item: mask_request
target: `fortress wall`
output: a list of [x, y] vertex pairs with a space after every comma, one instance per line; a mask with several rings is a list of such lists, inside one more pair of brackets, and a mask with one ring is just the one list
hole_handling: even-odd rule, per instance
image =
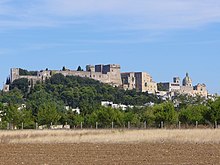
[[11, 78], [12, 82], [17, 79], [22, 78], [27, 78], [28, 80], [32, 80], [32, 83], [36, 84], [37, 81], [45, 81], [47, 77], [48, 78], [55, 74], [62, 74], [65, 76], [77, 76], [81, 77], [90, 78], [94, 79], [103, 83], [106, 83], [115, 86], [121, 86], [122, 84], [120, 70], [120, 65], [113, 64], [111, 65], [96, 65], [95, 68], [95, 73], [94, 70], [90, 71], [80, 71], [68, 70], [64, 71], [56, 70], [44, 70], [37, 72], [37, 76], [20, 76], [19, 73], [19, 68], [15, 68], [11, 69]]
[[74, 71], [70, 70], [66, 71], [61, 71], [55, 70], [51, 72], [54, 74], [52, 75], [57, 74], [61, 74], [65, 76], [73, 76], [86, 77], [90, 77], [90, 72], [82, 71]]
[[103, 83], [110, 83], [110, 79], [109, 75], [105, 74], [103, 74], [100, 72], [91, 72], [91, 78], [99, 81]]
[[34, 85], [38, 82], [36, 81], [42, 81], [41, 77], [37, 76], [19, 76], [19, 78], [27, 78], [29, 82], [30, 85]]
[[105, 65], [103, 68], [103, 73], [107, 73], [105, 74], [109, 75], [110, 80], [110, 84], [114, 85], [115, 86], [121, 86], [122, 84], [121, 74], [120, 69], [120, 65], [114, 64], [110, 64], [112, 65]]
[[97, 80], [104, 83], [109, 83], [110, 81], [109, 77], [110, 78], [107, 74], [102, 74], [101, 72], [97, 72], [81, 71], [53, 71], [55, 74], [60, 73], [64, 75], [65, 76], [76, 76], [88, 78], [93, 78], [91, 79]]

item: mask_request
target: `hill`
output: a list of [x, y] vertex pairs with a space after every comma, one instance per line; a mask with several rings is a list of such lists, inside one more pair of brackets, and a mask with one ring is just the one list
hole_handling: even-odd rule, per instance
[[[10, 84], [10, 91], [6, 93], [1, 92], [0, 97], [0, 106], [2, 119], [1, 126], [3, 128], [11, 127], [12, 128], [35, 128], [35, 124], [50, 126], [52, 124], [68, 124], [72, 127], [80, 127], [82, 122], [84, 127], [95, 127], [97, 121], [100, 128], [110, 128], [113, 121], [115, 127], [126, 127], [131, 126], [144, 128], [144, 125], [150, 127], [162, 127], [161, 123], [162, 121], [164, 126], [176, 126], [179, 121], [187, 126], [190, 125], [194, 125], [197, 123], [211, 126], [214, 124], [220, 123], [220, 99], [213, 101], [209, 100], [205, 102], [200, 98], [191, 100], [191, 98], [186, 96], [181, 96], [177, 99], [181, 99], [184, 104], [180, 107], [175, 107], [172, 101], [163, 101], [159, 98], [157, 96], [146, 93], [141, 93], [134, 91], [126, 91], [120, 88], [101, 83], [92, 79], [72, 76], [68, 76], [66, 77], [61, 74], [56, 74], [44, 82], [39, 82], [34, 86], [28, 83], [28, 80], [23, 78], [16, 80]], [[129, 108], [126, 110], [118, 109], [114, 109], [110, 107], [105, 107], [101, 106], [101, 101], [111, 101], [117, 104], [134, 105], [134, 108]], [[155, 103], [155, 106], [144, 106], [145, 104], [151, 102]], [[76, 108], [80, 109], [80, 114], [77, 113]]]

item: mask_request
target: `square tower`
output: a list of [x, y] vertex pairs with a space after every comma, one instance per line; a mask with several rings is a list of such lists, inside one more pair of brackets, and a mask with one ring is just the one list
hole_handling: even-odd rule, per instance
[[173, 79], [173, 83], [178, 84], [180, 84], [180, 78], [178, 77], [174, 77]]
[[101, 64], [99, 65], [95, 65], [95, 72], [101, 72], [102, 74], [103, 70], [103, 65]]
[[11, 82], [11, 84], [14, 80], [19, 79], [20, 73], [19, 75], [19, 70], [21, 69], [17, 68], [11, 68], [11, 72], [10, 76]]

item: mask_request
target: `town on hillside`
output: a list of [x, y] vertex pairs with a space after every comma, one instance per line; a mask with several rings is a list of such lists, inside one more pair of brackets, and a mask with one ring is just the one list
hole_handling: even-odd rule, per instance
[[193, 96], [200, 96], [206, 98], [208, 97], [208, 91], [205, 84], [199, 83], [193, 87], [193, 82], [188, 73], [187, 72], [185, 78], [181, 81], [180, 77], [174, 77], [172, 82], [162, 82], [158, 83], [154, 81], [151, 75], [146, 72], [121, 72], [121, 67], [117, 64], [112, 64], [104, 65], [87, 65], [85, 71], [80, 67], [76, 70], [70, 70], [63, 67], [62, 70], [49, 70], [49, 69], [38, 71], [30, 71], [24, 70], [20, 68], [12, 68], [10, 71], [10, 77], [7, 81], [3, 88], [5, 92], [9, 91], [9, 84], [18, 79], [24, 78], [28, 79], [30, 87], [35, 85], [38, 82], [44, 81], [49, 78], [55, 74], [61, 74], [65, 76], [77, 76], [86, 78], [90, 78], [116, 87], [120, 87], [126, 90], [135, 90], [138, 92], [146, 92], [167, 98], [177, 95], [181, 94]]

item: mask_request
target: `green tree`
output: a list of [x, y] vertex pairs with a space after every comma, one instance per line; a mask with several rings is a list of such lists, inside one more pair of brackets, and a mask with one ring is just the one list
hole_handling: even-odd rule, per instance
[[137, 114], [130, 112], [125, 112], [124, 115], [124, 119], [123, 120], [125, 125], [128, 124], [129, 121], [131, 125], [134, 126], [139, 126], [140, 122], [140, 118], [139, 118], [138, 114]]
[[143, 112], [142, 120], [144, 123], [145, 121], [148, 126], [153, 126], [155, 123], [156, 118], [154, 114], [154, 108], [152, 107], [147, 107], [145, 111], [146, 112]]
[[84, 70], [80, 67], [82, 66], [78, 66], [77, 71], [82, 71]]
[[177, 122], [177, 114], [174, 107], [173, 103], [169, 102], [168, 103], [164, 103], [156, 105], [152, 108], [154, 108], [154, 111], [155, 121], [158, 126], [161, 122], [164, 122], [166, 124], [173, 124]]
[[27, 75], [32, 76], [36, 76], [37, 75], [37, 71], [28, 71], [20, 68], [19, 71], [19, 75], [25, 76], [29, 76]]
[[200, 123], [205, 124], [205, 120], [204, 115], [205, 114], [207, 113], [208, 107], [207, 107], [203, 105], [189, 105], [187, 108], [183, 109], [181, 109], [179, 115], [179, 119], [182, 123], [187, 124], [195, 124], [196, 122], [196, 121]]
[[[25, 109], [20, 110], [21, 121], [23, 124], [23, 128], [26, 129], [31, 129], [35, 127], [34, 116], [33, 118], [32, 111], [25, 108]], [[20, 126], [21, 128], [21, 125]]]
[[211, 103], [210, 104], [210, 108], [206, 111], [205, 115], [205, 119], [213, 123], [216, 121], [216, 122], [220, 123], [220, 98], [218, 98], [218, 99]]
[[15, 88], [19, 89], [20, 90], [21, 90], [24, 95], [28, 93], [29, 87], [29, 83], [27, 78], [20, 78], [22, 79], [17, 79], [12, 82], [10, 86], [10, 90], [14, 89]]
[[54, 75], [50, 78], [51, 85], [52, 84], [59, 85], [63, 85], [67, 84], [67, 80], [63, 74], [56, 74]]
[[110, 108], [111, 107], [100, 107], [98, 110], [94, 111], [91, 115], [87, 116], [87, 120], [89, 125], [94, 125], [97, 121], [99, 124], [99, 126], [103, 128], [110, 127], [112, 122], [114, 122], [114, 124], [118, 126], [122, 126], [123, 122], [123, 114], [119, 110]]
[[51, 123], [55, 124], [59, 121], [61, 117], [57, 110], [56, 105], [57, 104], [50, 102], [52, 103], [47, 102], [47, 103], [40, 105], [39, 110], [37, 116], [37, 122], [41, 125], [48, 125], [48, 127]]
[[8, 85], [11, 84], [11, 81], [9, 76], [6, 80], [6, 84]]
[[66, 71], [65, 65], [64, 67], [63, 65], [62, 71]]
[[84, 123], [84, 117], [80, 115], [76, 114], [78, 115], [75, 114], [73, 118], [73, 124], [78, 127], [82, 124], [80, 123]]
[[157, 87], [159, 91], [168, 91], [168, 89], [162, 84], [164, 83], [157, 83]]
[[22, 120], [21, 117], [22, 119], [22, 113], [19, 111], [17, 106], [9, 105], [10, 106], [5, 106], [2, 113], [3, 114], [2, 121], [8, 123], [10, 123], [11, 127], [16, 128], [21, 124]]
[[3, 92], [0, 96], [0, 102], [5, 103], [7, 103], [11, 105], [15, 105], [24, 103], [23, 95], [21, 91], [19, 89], [15, 88], [16, 89], [11, 90], [8, 92]]

